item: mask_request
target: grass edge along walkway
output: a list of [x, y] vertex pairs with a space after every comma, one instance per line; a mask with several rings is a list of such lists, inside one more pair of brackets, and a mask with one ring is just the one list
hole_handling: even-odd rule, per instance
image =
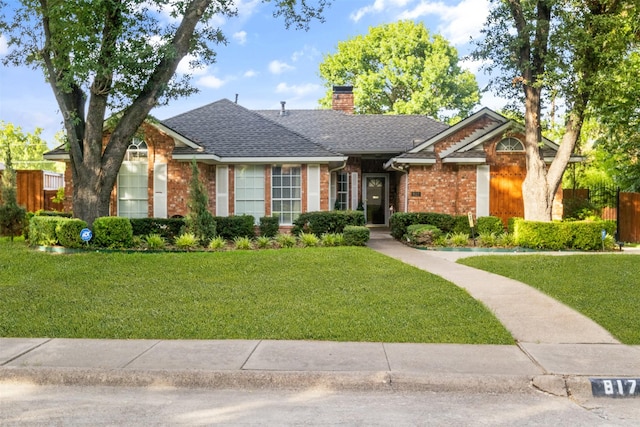
[[194, 339], [262, 339], [483, 344], [514, 344], [511, 335], [487, 309], [463, 290], [441, 278], [387, 257], [367, 248], [343, 247], [197, 253], [87, 253], [67, 255], [48, 254], [29, 249], [22, 243], [0, 242], [0, 336], [7, 337]]
[[527, 284], [574, 309], [598, 323], [624, 344], [633, 345], [640, 345], [640, 271], [640, 256], [619, 254], [556, 255], [485, 256], [471, 257], [458, 260], [461, 264], [498, 274]]

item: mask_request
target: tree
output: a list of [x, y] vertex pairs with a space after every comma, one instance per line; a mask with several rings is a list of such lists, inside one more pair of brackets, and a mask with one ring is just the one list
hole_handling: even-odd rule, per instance
[[[130, 141], [152, 108], [171, 99], [193, 93], [194, 89], [189, 83], [189, 76], [178, 80], [173, 76], [180, 61], [188, 55], [193, 58], [192, 65], [211, 63], [215, 58], [214, 46], [226, 41], [220, 29], [213, 27], [211, 17], [235, 15], [234, 0], [73, 0], [23, 0], [11, 17], [3, 16], [9, 11], [4, 7], [0, 30], [8, 38], [9, 52], [4, 59], [5, 64], [26, 65], [42, 69], [53, 91], [63, 118], [73, 183], [73, 213], [91, 225], [95, 218], [108, 215], [110, 195]], [[332, 0], [315, 0], [316, 6], [310, 6], [308, 0], [273, 0], [277, 7], [274, 14], [284, 16], [286, 24], [306, 28], [311, 19], [320, 17], [324, 8]], [[112, 132], [103, 140], [105, 117], [119, 111], [119, 118]], [[165, 18], [167, 11], [172, 19]]]
[[320, 100], [322, 106], [331, 107], [332, 85], [354, 85], [355, 113], [378, 114], [384, 113], [407, 114], [423, 114], [444, 120], [466, 116], [479, 101], [478, 85], [473, 74], [460, 68], [457, 51], [440, 35], [431, 36], [423, 24], [417, 24], [411, 21], [399, 22], [370, 28], [367, 35], [353, 38], [339, 43], [335, 54], [325, 55], [320, 67], [320, 74], [327, 88], [326, 96]]
[[[43, 155], [48, 150], [47, 143], [41, 138], [42, 128], [35, 128], [34, 133], [25, 133], [21, 127], [0, 120], [0, 146], [8, 147], [11, 153], [13, 165], [17, 165], [17, 169], [34, 170], [54, 170], [62, 172], [64, 169], [58, 163], [44, 160]], [[0, 163], [5, 161], [4, 156], [0, 155]]]
[[[494, 5], [474, 55], [476, 59], [490, 61], [486, 67], [490, 71], [497, 69], [503, 72], [491, 84], [502, 95], [521, 100], [525, 108], [525, 146], [527, 173], [523, 186], [525, 218], [531, 220], [550, 221], [553, 201], [570, 157], [580, 137], [581, 129], [590, 107], [590, 102], [599, 99], [605, 88], [604, 82], [617, 63], [628, 54], [630, 49], [637, 40], [639, 16], [638, 0], [630, 2], [619, 0], [581, 0], [574, 2], [555, 0], [522, 1], [518, 0], [494, 0]], [[566, 110], [564, 133], [560, 147], [551, 165], [547, 168], [540, 151], [543, 106], [550, 101], [554, 103], [562, 101]], [[617, 88], [609, 86], [609, 90], [617, 92]]]
[[189, 186], [189, 194], [187, 203], [188, 213], [185, 219], [186, 230], [193, 233], [202, 245], [206, 245], [216, 234], [216, 223], [214, 218], [209, 210], [207, 193], [204, 185], [200, 179], [198, 166], [194, 159], [191, 166], [192, 175]]
[[11, 151], [8, 143], [5, 147], [5, 168], [2, 174], [2, 178], [0, 182], [0, 192], [1, 196], [0, 203], [0, 234], [4, 236], [10, 236], [11, 241], [22, 232], [26, 211], [27, 210], [17, 204], [16, 176], [12, 164]]

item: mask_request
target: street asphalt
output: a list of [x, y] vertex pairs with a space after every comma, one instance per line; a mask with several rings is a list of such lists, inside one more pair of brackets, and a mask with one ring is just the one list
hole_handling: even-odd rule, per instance
[[[640, 346], [624, 346], [597, 324], [566, 306], [519, 282], [454, 263], [457, 258], [479, 254], [471, 251], [427, 251], [410, 248], [392, 239], [386, 230], [373, 229], [368, 246], [374, 250], [440, 276], [463, 288], [488, 307], [513, 335], [515, 345], [485, 345], [243, 340], [117, 340], [22, 338], [0, 338], [0, 381], [25, 381], [41, 384], [211, 388], [292, 389], [323, 387], [346, 390], [462, 391], [496, 393], [529, 392], [541, 391], [560, 396], [588, 399], [605, 390], [608, 397], [640, 397]], [[640, 254], [637, 249], [624, 252]]]

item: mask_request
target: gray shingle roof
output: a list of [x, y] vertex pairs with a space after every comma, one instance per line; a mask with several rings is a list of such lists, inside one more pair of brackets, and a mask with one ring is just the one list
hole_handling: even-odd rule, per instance
[[300, 134], [226, 99], [218, 101], [162, 121], [162, 124], [203, 147], [207, 154], [214, 154], [221, 157], [336, 157], [337, 154], [318, 144], [306, 136]]
[[281, 115], [279, 110], [256, 110], [258, 114], [310, 138], [331, 150], [345, 154], [388, 153], [400, 153], [414, 147], [414, 140], [426, 140], [441, 132], [450, 126], [422, 115], [354, 115], [332, 110], [288, 110], [285, 115]]

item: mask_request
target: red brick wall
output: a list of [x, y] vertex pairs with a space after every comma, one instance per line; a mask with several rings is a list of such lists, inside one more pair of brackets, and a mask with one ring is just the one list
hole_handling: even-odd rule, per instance
[[[412, 166], [408, 175], [409, 185], [408, 212], [436, 212], [457, 215], [471, 212], [475, 214], [476, 192], [476, 165], [435, 165], [431, 166]], [[400, 179], [399, 194], [404, 194], [404, 185]]]

